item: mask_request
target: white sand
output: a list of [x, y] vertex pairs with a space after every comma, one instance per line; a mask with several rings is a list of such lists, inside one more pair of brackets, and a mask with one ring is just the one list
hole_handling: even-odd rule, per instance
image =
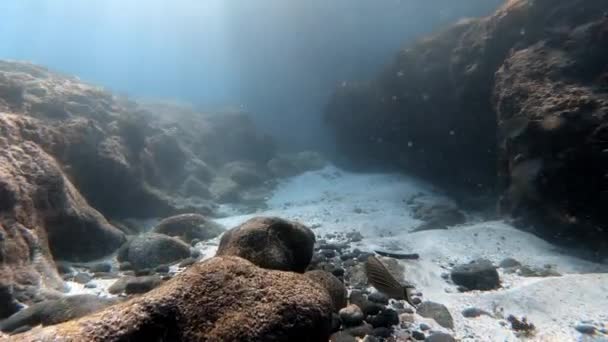
[[[608, 341], [602, 336], [588, 337], [582, 335], [572, 328], [581, 321], [608, 322], [608, 272], [608, 265], [600, 265], [560, 253], [558, 248], [528, 233], [516, 229], [501, 221], [478, 222], [448, 229], [408, 233], [421, 222], [411, 217], [412, 211], [406, 202], [413, 194], [424, 193], [422, 200], [435, 202], [450, 201], [433, 191], [432, 187], [415, 179], [398, 175], [378, 174], [355, 174], [328, 167], [322, 170], [308, 173], [283, 182], [268, 201], [269, 209], [252, 215], [234, 216], [217, 220], [230, 228], [258, 215], [274, 215], [299, 221], [309, 226], [321, 225], [314, 231], [318, 235], [334, 232], [359, 231], [365, 238], [355, 245], [362, 250], [393, 249], [408, 253], [420, 253], [421, 259], [416, 261], [401, 261], [406, 267], [405, 278], [416, 285], [426, 299], [445, 304], [454, 317], [455, 325], [454, 335], [464, 341], [519, 341], [507, 326], [503, 327], [499, 320], [485, 316], [469, 319], [460, 315], [463, 309], [474, 306], [489, 312], [502, 308], [505, 315], [526, 316], [537, 328], [537, 335], [527, 341]], [[467, 262], [480, 256], [496, 263], [507, 257], [512, 257], [527, 265], [541, 267], [548, 264], [565, 276], [545, 278], [527, 278], [512, 274], [501, 274], [503, 288], [493, 291], [460, 293], [441, 277], [450, 263]], [[356, 208], [362, 209], [362, 213], [355, 213]]]
[[[474, 306], [489, 312], [502, 308], [504, 315], [526, 316], [537, 328], [537, 335], [527, 341], [608, 341], [605, 335], [592, 337], [580, 335], [573, 327], [582, 321], [608, 322], [608, 265], [600, 265], [560, 253], [560, 249], [528, 233], [520, 231], [501, 221], [477, 222], [448, 229], [408, 233], [421, 222], [411, 217], [412, 209], [406, 202], [413, 195], [422, 193], [421, 201], [446, 202], [450, 200], [433, 191], [431, 186], [410, 177], [386, 174], [355, 174], [328, 167], [320, 171], [310, 172], [282, 182], [268, 201], [269, 209], [250, 215], [238, 215], [216, 220], [228, 227], [233, 227], [254, 216], [271, 215], [299, 221], [313, 228], [318, 237], [333, 232], [359, 231], [365, 238], [352, 246], [365, 251], [380, 249], [420, 254], [420, 260], [402, 262], [406, 268], [405, 276], [408, 281], [414, 283], [424, 295], [424, 299], [438, 302], [447, 306], [455, 321], [454, 335], [463, 341], [520, 341], [509, 328], [500, 324], [501, 320], [484, 316], [468, 319], [460, 315], [463, 309]], [[480, 256], [496, 263], [507, 257], [512, 257], [527, 265], [540, 267], [549, 264], [565, 276], [545, 278], [527, 278], [512, 274], [501, 274], [503, 288], [494, 291], [459, 293], [455, 287], [441, 278], [441, 274], [447, 272], [450, 263], [467, 262]], [[114, 280], [95, 280], [98, 289], [84, 289], [81, 284], [69, 283], [72, 293], [91, 293], [107, 295], [106, 289]], [[217, 249], [218, 239], [196, 245], [206, 259], [212, 257]], [[433, 321], [417, 317], [417, 322], [429, 322], [434, 330], [443, 330]], [[230, 207], [224, 207], [225, 212], [235, 212]]]

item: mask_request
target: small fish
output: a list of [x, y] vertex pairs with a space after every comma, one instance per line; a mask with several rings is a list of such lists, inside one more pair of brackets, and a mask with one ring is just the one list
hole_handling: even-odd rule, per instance
[[402, 300], [406, 300], [414, 309], [417, 306], [412, 302], [411, 293], [414, 286], [410, 284], [403, 285], [392, 276], [388, 270], [376, 256], [369, 256], [365, 265], [366, 274], [371, 285], [384, 294], [391, 298]]
[[419, 259], [419, 254], [415, 253], [411, 254], [407, 254], [393, 253], [375, 250], [374, 252], [382, 256], [388, 257], [396, 259], [405, 259], [414, 260]]

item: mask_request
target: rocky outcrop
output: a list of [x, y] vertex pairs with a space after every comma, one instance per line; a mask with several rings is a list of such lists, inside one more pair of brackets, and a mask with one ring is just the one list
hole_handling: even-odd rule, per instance
[[[124, 240], [124, 234], [108, 223], [104, 217], [87, 203], [63, 172], [61, 166], [35, 141], [52, 141], [53, 136], [37, 119], [8, 114], [0, 114], [0, 121], [0, 233], [0, 270], [3, 286], [10, 295], [1, 297], [13, 304], [15, 300], [27, 303], [41, 295], [44, 290], [62, 290], [62, 282], [56, 270], [53, 259], [80, 261], [95, 259], [113, 252]], [[2, 303], [4, 307], [14, 307], [8, 303]]]
[[335, 92], [327, 107], [326, 118], [335, 133], [342, 151], [360, 165], [381, 165], [399, 168], [428, 179], [448, 190], [462, 205], [477, 206], [500, 196], [501, 213], [525, 218], [525, 227], [536, 225], [535, 231], [545, 237], [562, 241], [581, 240], [588, 245], [607, 240], [605, 230], [595, 228], [606, 224], [608, 219], [602, 209], [605, 205], [605, 139], [603, 135], [607, 110], [606, 5], [601, 0], [509, 0], [493, 15], [485, 18], [465, 20], [403, 49], [378, 78], [368, 83], [343, 83]]
[[236, 257], [217, 257], [192, 267], [160, 287], [146, 294], [81, 319], [45, 328], [38, 328], [26, 333], [13, 336], [14, 341], [123, 340], [146, 340], [162, 338], [166, 340], [185, 341], [328, 341], [332, 315], [332, 302], [325, 290], [302, 274], [262, 269], [243, 259]]
[[312, 257], [315, 238], [314, 233], [307, 227], [299, 223], [289, 221], [275, 217], [255, 217], [234, 228], [225, 232], [221, 239], [216, 256], [232, 255], [244, 258], [263, 268], [300, 272], [304, 272], [308, 266]]

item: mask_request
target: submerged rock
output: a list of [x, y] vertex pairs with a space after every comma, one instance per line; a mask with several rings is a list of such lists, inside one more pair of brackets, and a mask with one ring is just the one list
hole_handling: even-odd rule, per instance
[[225, 229], [219, 224], [199, 214], [182, 214], [163, 219], [157, 226], [152, 229], [152, 232], [180, 238], [185, 242], [190, 243], [195, 239], [201, 241], [205, 241], [219, 236]]
[[45, 326], [58, 324], [70, 320], [98, 311], [108, 306], [118, 302], [117, 300], [98, 297], [93, 295], [74, 295], [55, 300], [49, 300], [34, 304], [16, 313], [0, 323], [0, 330], [4, 332], [13, 332], [21, 327], [41, 325]]
[[128, 242], [126, 246], [122, 247], [118, 257], [121, 262], [127, 261], [137, 270], [152, 269], [158, 266], [171, 263], [190, 257], [190, 246], [178, 239], [155, 233], [146, 233], [135, 237]]
[[454, 283], [463, 287], [469, 290], [490, 290], [498, 288], [500, 285], [499, 275], [494, 265], [489, 260], [483, 259], [478, 259], [466, 264], [456, 265], [451, 272], [451, 278]]
[[363, 312], [361, 310], [358, 306], [354, 304], [350, 304], [344, 308], [340, 309], [339, 314], [340, 319], [345, 326], [356, 326], [362, 323], [364, 318]]
[[456, 342], [456, 339], [451, 335], [445, 333], [439, 332], [434, 332], [423, 341], [428, 342]]
[[320, 270], [313, 270], [305, 273], [305, 275], [322, 286], [328, 293], [332, 299], [333, 307], [334, 312], [338, 312], [347, 305], [347, 291], [344, 285], [340, 280], [330, 273]]
[[429, 301], [425, 301], [420, 304], [417, 308], [416, 313], [421, 316], [427, 318], [431, 318], [435, 320], [441, 326], [449, 329], [453, 329], [454, 325], [452, 316], [449, 311], [445, 305]]
[[164, 336], [169, 340], [274, 341], [325, 341], [329, 339], [332, 317], [331, 300], [325, 290], [301, 274], [262, 269], [243, 259], [231, 256], [213, 258], [192, 267], [153, 291], [107, 309], [71, 322], [35, 330], [14, 336], [16, 342], [33, 340], [50, 341], [66, 339], [83, 340], [136, 340], [142, 338]]
[[216, 256], [232, 255], [239, 256], [246, 259], [263, 268], [300, 272], [304, 272], [309, 264], [312, 257], [315, 239], [314, 234], [310, 229], [299, 223], [289, 221], [274, 217], [255, 217], [240, 225], [225, 232], [221, 239]]

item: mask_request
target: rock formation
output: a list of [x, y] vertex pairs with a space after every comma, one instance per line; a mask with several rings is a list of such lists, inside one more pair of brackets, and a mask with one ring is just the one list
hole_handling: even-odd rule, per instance
[[73, 340], [86, 341], [151, 340], [184, 341], [328, 341], [332, 314], [332, 302], [326, 290], [304, 275], [296, 273], [262, 269], [239, 257], [226, 256], [213, 258], [203, 263], [197, 264], [160, 287], [144, 295], [74, 321], [44, 328], [36, 328], [29, 332], [13, 336], [11, 341], [69, 341]]
[[343, 152], [359, 165], [384, 165], [420, 175], [449, 191], [463, 204], [477, 206], [480, 202], [470, 197], [500, 199], [501, 213], [525, 218], [527, 228], [536, 223], [535, 231], [544, 237], [564, 241], [583, 241], [586, 245], [595, 244], [600, 250], [607, 239], [606, 229], [597, 229], [608, 222], [608, 217], [602, 209], [606, 203], [606, 167], [604, 127], [606, 123], [608, 87], [607, 30], [606, 3], [600, 0], [509, 0], [493, 15], [485, 18], [465, 20], [403, 49], [378, 78], [368, 83], [343, 83], [335, 92], [327, 107], [326, 117]]

